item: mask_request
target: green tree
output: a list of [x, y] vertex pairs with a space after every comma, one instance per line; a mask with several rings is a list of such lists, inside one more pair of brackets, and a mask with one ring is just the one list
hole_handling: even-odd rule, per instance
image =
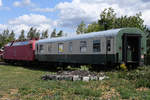
[[5, 40], [3, 41], [9, 41], [9, 30], [7, 29], [5, 30], [4, 30], [2, 34]]
[[27, 34], [27, 39], [31, 39], [33, 36], [33, 28], [32, 26]]
[[57, 37], [62, 37], [63, 36], [63, 32], [64, 31], [60, 30], [57, 35]]
[[7, 29], [3, 31], [0, 35], [0, 47], [2, 47], [9, 42], [9, 30]]
[[15, 39], [15, 34], [13, 30], [12, 30], [8, 38], [10, 38], [7, 40], [11, 41], [14, 41]]
[[51, 38], [56, 37], [56, 29], [54, 29], [51, 34]]
[[42, 37], [40, 38], [44, 39], [49, 37], [48, 30], [46, 30], [42, 32]]
[[26, 39], [24, 33], [26, 32], [23, 30], [21, 30], [21, 33], [18, 39], [22, 41]]
[[99, 24], [96, 22], [91, 23], [93, 24], [89, 24], [86, 30], [86, 33], [92, 32], [96, 32], [101, 30]]
[[78, 34], [84, 34], [86, 31], [86, 23], [85, 25], [84, 21], [80, 21], [82, 22], [78, 25], [76, 32]]
[[0, 36], [0, 48], [3, 47], [3, 37], [1, 33]]
[[93, 32], [101, 31], [111, 29], [119, 28], [134, 27], [138, 28], [146, 32], [147, 32], [147, 29], [145, 25], [144, 24], [144, 20], [141, 18], [142, 14], [140, 13], [138, 13], [134, 16], [129, 16], [129, 17], [125, 15], [126, 16], [116, 17], [116, 13], [115, 13], [114, 9], [110, 8], [106, 9], [103, 10], [105, 11], [102, 11], [100, 15], [100, 20], [99, 18], [98, 22], [94, 22], [91, 24], [89, 24], [86, 30], [86, 33]]
[[9, 43], [9, 30], [7, 29], [8, 30], [4, 30], [2, 34], [3, 40], [2, 40], [4, 43], [5, 45], [8, 41]]
[[147, 28], [147, 54], [150, 55], [150, 29]]
[[40, 39], [40, 34], [41, 36], [40, 31], [39, 29], [36, 33], [35, 31], [35, 39]]
[[27, 34], [27, 39], [33, 39], [37, 38], [36, 32], [37, 34], [37, 29], [35, 27], [35, 30], [32, 26]]
[[115, 27], [116, 13], [115, 14], [114, 9], [110, 8], [106, 9], [103, 9], [105, 10], [101, 12], [100, 16], [100, 20], [98, 20], [99, 25], [102, 27], [101, 30], [106, 30], [111, 29]]
[[135, 27], [142, 30], [146, 32], [147, 30], [146, 26], [144, 24], [144, 20], [141, 18], [142, 14], [140, 13], [138, 13], [134, 16], [128, 16], [130, 17], [124, 16], [119, 17], [121, 18], [116, 18], [115, 27], [116, 28], [132, 27]]

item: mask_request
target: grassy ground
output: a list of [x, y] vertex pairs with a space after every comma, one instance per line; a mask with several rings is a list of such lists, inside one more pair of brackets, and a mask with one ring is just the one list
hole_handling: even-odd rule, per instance
[[110, 78], [100, 81], [94, 81], [86, 82], [78, 81], [74, 82], [68, 81], [47, 81], [41, 80], [41, 76], [47, 74], [52, 73], [56, 73], [53, 71], [47, 70], [47, 68], [30, 68], [18, 66], [2, 65], [0, 65], [0, 100], [7, 100], [5, 99], [14, 100], [106, 100], [104, 99], [109, 100], [107, 99], [114, 100], [120, 100], [124, 99], [129, 100], [127, 99], [133, 100], [131, 99], [138, 100], [150, 100], [150, 68], [148, 67], [142, 67], [135, 70], [129, 71], [119, 71], [117, 71], [119, 70], [103, 72]]

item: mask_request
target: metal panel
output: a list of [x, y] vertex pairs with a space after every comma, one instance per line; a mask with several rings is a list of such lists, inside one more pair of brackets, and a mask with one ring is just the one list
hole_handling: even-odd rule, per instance
[[104, 64], [111, 63], [109, 64], [114, 63], [116, 63], [116, 55], [112, 54], [108, 54], [108, 58], [106, 62], [105, 55], [103, 54], [92, 54], [94, 55], [90, 54], [83, 54], [85, 55], [79, 54], [69, 54], [71, 55], [67, 54], [62, 54], [64, 55], [58, 54], [50, 54], [48, 55], [36, 55], [36, 59], [40, 60], [38, 61], [49, 62], [64, 63], [69, 63], [84, 64]]
[[54, 38], [44, 39], [37, 41], [38, 44], [50, 42], [57, 42], [61, 41], [62, 43], [62, 41], [77, 40], [86, 39], [94, 37], [111, 37], [109, 36], [114, 37], [115, 37], [121, 29], [114, 29], [110, 30], [97, 32], [88, 33], [88, 34], [74, 35], [68, 37], [64, 37]]

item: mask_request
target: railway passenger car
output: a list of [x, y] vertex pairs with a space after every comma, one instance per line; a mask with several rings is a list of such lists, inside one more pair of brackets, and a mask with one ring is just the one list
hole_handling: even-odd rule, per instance
[[98, 65], [107, 65], [105, 64], [114, 65], [124, 63], [127, 65], [130, 64], [134, 64], [139, 65], [144, 62], [144, 55], [146, 52], [146, 37], [144, 32], [136, 28], [122, 28], [120, 29], [115, 29], [104, 31], [88, 33], [88, 34], [77, 35], [70, 37], [64, 37], [40, 40], [36, 42], [36, 46], [35, 55], [37, 60], [41, 62], [47, 62], [57, 64], [67, 65], [76, 64], [81, 65], [85, 64]]
[[35, 44], [36, 40], [29, 40], [27, 41], [21, 41], [8, 43], [4, 48], [4, 51], [3, 58], [5, 62], [12, 63], [24, 61], [30, 62], [35, 60]]

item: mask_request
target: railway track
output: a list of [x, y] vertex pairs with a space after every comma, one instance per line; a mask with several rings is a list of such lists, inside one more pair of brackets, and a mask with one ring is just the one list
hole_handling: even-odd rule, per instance
[[0, 62], [0, 65], [8, 65], [8, 64], [4, 62]]

